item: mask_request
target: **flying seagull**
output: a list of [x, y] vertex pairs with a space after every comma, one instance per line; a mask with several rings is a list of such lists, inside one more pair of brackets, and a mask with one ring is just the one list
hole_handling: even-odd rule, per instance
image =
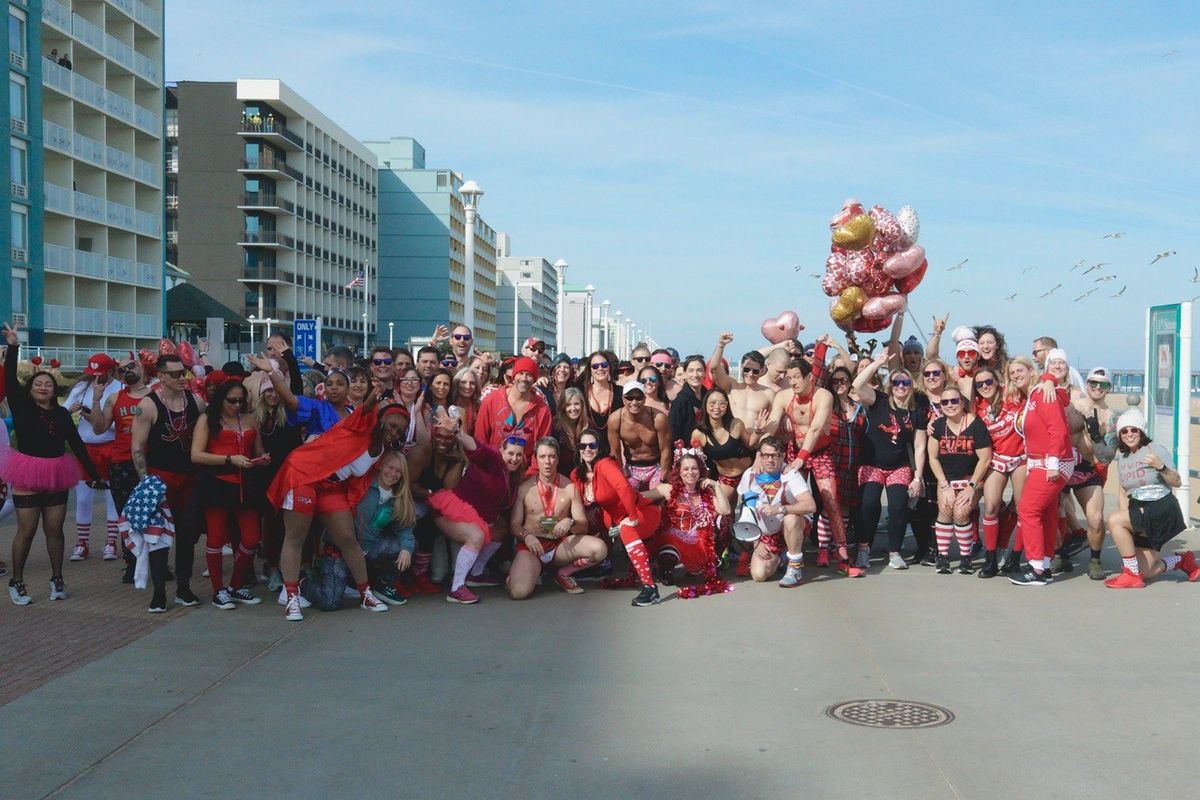
[[1114, 273], [1110, 275], [1103, 275], [1099, 277], [1092, 282], [1096, 283], [1106, 282], [1112, 280], [1113, 280], [1117, 277]]
[[965, 259], [948, 268], [947, 271], [954, 271], [962, 268], [970, 259]]
[[1194, 268], [1194, 273], [1191, 282], [1196, 283], [1200, 283], [1200, 268]]
[[1070, 271], [1074, 271], [1082, 266], [1086, 261], [1086, 259], [1082, 259], [1071, 267]]
[[1116, 232], [1107, 234], [1102, 237], [1104, 239], [1118, 239], [1124, 236], [1126, 232]]
[[1116, 298], [1120, 298], [1125, 292], [1127, 286], [1123, 286], [1120, 291], [1110, 297]]
[[1157, 254], [1154, 258], [1150, 263], [1152, 265], [1156, 263], [1161, 260], [1165, 259], [1171, 256], [1176, 254], [1176, 251], [1164, 251], [1164, 252]]
[[1017, 296], [1017, 293], [1014, 293], [1006, 298], [1006, 300], [1010, 302], [1014, 301]]
[[1162, 60], [1178, 54], [1180, 52], [1177, 50], [1171, 50], [1161, 55]]
[[1060, 288], [1061, 288], [1062, 284], [1060, 283], [1047, 292], [1040, 296], [1039, 299], [1047, 297], [1051, 295]]
[[1038, 268], [1035, 266], [1027, 266], [1022, 272], [1022, 276], [1030, 271], [1035, 270]]
[[1081, 274], [1085, 275], [1096, 270], [1101, 268], [1101, 264], [1096, 265], [1092, 266], [1085, 270]]
[[1074, 302], [1077, 302], [1089, 296], [1096, 291], [1098, 287], [1095, 287], [1076, 298]]
[[957, 293], [965, 295], [967, 294], [964, 290], [960, 289], [954, 289], [949, 293], [953, 293], [951, 294]]

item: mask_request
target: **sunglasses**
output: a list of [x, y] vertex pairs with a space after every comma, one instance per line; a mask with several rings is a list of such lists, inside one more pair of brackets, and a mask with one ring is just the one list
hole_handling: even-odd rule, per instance
[[231, 397], [227, 396], [224, 400], [225, 403], [232, 405], [242, 405], [245, 401], [245, 397]]
[[[835, 378], [831, 381], [832, 385], [844, 385], [850, 383], [849, 379], [842, 377], [844, 378]], [[911, 382], [906, 382], [907, 386], [911, 384]], [[895, 382], [893, 382], [893, 385], [900, 385]]]
[[811, 358], [814, 354], [814, 350], [812, 349], [806, 349], [804, 352], [805, 356]]
[[595, 362], [590, 365], [591, 370], [608, 370], [610, 366], [609, 362], [605, 361], [600, 362]]
[[458, 362], [452, 359], [447, 359], [440, 362], [440, 366], [447, 368], [452, 368], [457, 366]]
[[372, 361], [373, 365], [380, 366], [393, 364], [393, 358], [373, 358]]
[[135, 372], [137, 369], [137, 364], [132, 363], [118, 367], [118, 372], [127, 374]]
[[1092, 388], [1104, 390], [1108, 390], [1111, 388], [1111, 384], [1107, 382], [1094, 380], [1088, 380], [1087, 385]]
[[509, 445], [514, 444], [522, 447], [526, 446], [527, 441], [524, 437], [517, 435], [510, 435], [504, 439], [504, 444]]
[[656, 376], [647, 376], [641, 379], [643, 383], [655, 384], [659, 383], [660, 379]]
[[742, 367], [742, 373], [748, 375], [758, 375], [762, 373], [762, 368], [758, 367]]
[[651, 364], [658, 369], [666, 369], [672, 367], [672, 362], [668, 361], [653, 361], [652, 359]]
[[940, 405], [945, 406], [953, 406], [958, 405], [962, 402], [962, 398], [947, 398], [940, 400]]
[[942, 370], [929, 370], [923, 372], [924, 377], [936, 377], [940, 376], [944, 374]]
[[988, 379], [981, 379], [975, 382], [974, 385], [977, 388], [988, 386], [991, 386], [995, 384], [995, 379], [990, 378]]
[[158, 375], [180, 380], [187, 372], [183, 369], [179, 369], [177, 370], [165, 370], [159, 371]]
[[1136, 432], [1141, 434], [1141, 429], [1133, 427], [1122, 428], [1119, 432], [1119, 435], [1123, 436], [1129, 433]]
[[[899, 378], [891, 380], [891, 385], [895, 387], [909, 387], [912, 385], [912, 381], [908, 379]], [[841, 381], [844, 382], [844, 379]]]
[[631, 360], [637, 363], [644, 363], [650, 360], [648, 356], [644, 356], [642, 357], [632, 357]]
[[457, 341], [469, 341], [473, 339], [473, 336], [470, 334], [459, 334], [455, 333], [457, 334], [453, 334], [452, 338]]
[[599, 446], [599, 442], [579, 442], [579, 448], [583, 450], [598, 450]]

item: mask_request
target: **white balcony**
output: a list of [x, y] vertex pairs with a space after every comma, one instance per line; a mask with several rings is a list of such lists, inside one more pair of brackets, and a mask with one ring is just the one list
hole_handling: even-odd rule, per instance
[[45, 146], [69, 154], [73, 154], [72, 145], [72, 135], [71, 131], [64, 127], [48, 120], [43, 120], [43, 140]]
[[162, 166], [156, 163], [135, 157], [134, 162], [133, 176], [139, 181], [157, 188], [161, 186]]
[[156, 288], [162, 288], [162, 270], [160, 265], [148, 263], [138, 262], [136, 265], [136, 283], [141, 286]]
[[131, 312], [107, 311], [107, 330], [108, 334], [130, 336], [134, 335], [135, 325], [135, 315]]
[[135, 335], [143, 337], [157, 337], [162, 335], [162, 326], [160, 318], [158, 315], [135, 314]]
[[104, 53], [104, 31], [75, 12], [72, 16], [72, 35], [77, 39], [99, 53]]
[[158, 63], [144, 55], [140, 53], [133, 52], [133, 66], [134, 72], [138, 74], [150, 82], [156, 84], [160, 82], [161, 75]]
[[134, 10], [133, 17], [138, 23], [148, 30], [156, 34], [160, 33], [160, 15], [156, 12], [147, 4], [138, 0], [134, 0]]
[[112, 60], [132, 71], [134, 70], [134, 53], [133, 48], [110, 34], [104, 34], [104, 53]]
[[71, 34], [71, 14], [67, 8], [54, 0], [43, 0], [42, 15], [42, 21], [57, 28], [62, 32], [67, 34]]

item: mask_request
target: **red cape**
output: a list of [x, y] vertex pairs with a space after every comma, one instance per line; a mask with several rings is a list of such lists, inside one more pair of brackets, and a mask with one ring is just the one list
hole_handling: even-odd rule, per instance
[[[366, 410], [357, 410], [331, 428], [317, 439], [292, 451], [283, 464], [267, 491], [267, 496], [273, 507], [280, 509], [288, 493], [298, 487], [316, 483], [354, 460], [368, 448], [377, 420], [377, 406]], [[353, 476], [347, 480], [349, 497], [352, 507], [356, 507], [368, 488], [373, 474], [373, 470], [362, 476]]]

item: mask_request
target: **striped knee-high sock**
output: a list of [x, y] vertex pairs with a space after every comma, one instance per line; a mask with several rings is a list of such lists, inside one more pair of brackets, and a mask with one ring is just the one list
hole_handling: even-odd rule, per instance
[[118, 525], [117, 520], [113, 519], [107, 520], [106, 542], [115, 545], [118, 537]]
[[998, 543], [1000, 536], [1000, 522], [998, 516], [983, 516], [982, 523], [985, 550], [990, 552], [998, 549]]
[[970, 556], [973, 546], [975, 537], [974, 526], [969, 522], [964, 525], [954, 525], [954, 531], [958, 544], [959, 556], [964, 559]]
[[935, 535], [938, 553], [941, 556], [949, 557], [950, 543], [954, 536], [955, 530], [954, 525], [950, 522], [944, 522], [939, 520], [935, 524]]
[[90, 532], [92, 524], [89, 520], [88, 522], [76, 522], [78, 544], [90, 545]]
[[827, 550], [832, 540], [832, 526], [829, 519], [825, 514], [820, 514], [817, 520], [817, 539], [819, 550]]

